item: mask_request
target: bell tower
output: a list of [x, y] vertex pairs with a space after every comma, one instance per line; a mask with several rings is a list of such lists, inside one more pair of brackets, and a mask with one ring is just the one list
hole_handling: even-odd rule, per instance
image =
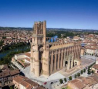
[[42, 69], [42, 63], [41, 59], [43, 50], [46, 49], [46, 45], [45, 47], [46, 43], [46, 21], [42, 22], [35, 22], [34, 25], [34, 29], [32, 37], [31, 49], [31, 53], [30, 68], [31, 72], [33, 72], [36, 76], [40, 76]]

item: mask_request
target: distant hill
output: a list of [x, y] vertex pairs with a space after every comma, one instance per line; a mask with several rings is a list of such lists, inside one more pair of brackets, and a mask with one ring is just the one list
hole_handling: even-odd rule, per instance
[[[90, 29], [75, 29], [63, 28], [47, 28], [47, 30], [60, 31], [88, 31], [86, 32], [90, 31], [94, 31], [92, 32], [97, 31], [98, 31], [98, 30]], [[29, 28], [23, 27], [0, 27], [0, 30], [32, 30], [32, 28], [31, 28], [27, 27]]]
[[28, 28], [20, 27], [0, 27], [0, 30], [32, 30], [32, 28]]

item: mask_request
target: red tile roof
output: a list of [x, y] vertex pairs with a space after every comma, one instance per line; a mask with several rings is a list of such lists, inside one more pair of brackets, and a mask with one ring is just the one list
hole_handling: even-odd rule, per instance
[[98, 70], [98, 64], [94, 64], [93, 67], [94, 68]]
[[31, 53], [29, 52], [25, 53], [26, 56], [31, 57]]
[[22, 76], [17, 76], [12, 79], [17, 82], [18, 83], [19, 83], [25, 87], [26, 89], [30, 89], [34, 87], [39, 87], [41, 88], [38, 88], [36, 89], [44, 89], [46, 88], [42, 88], [40, 86], [39, 84], [32, 81], [26, 77]]

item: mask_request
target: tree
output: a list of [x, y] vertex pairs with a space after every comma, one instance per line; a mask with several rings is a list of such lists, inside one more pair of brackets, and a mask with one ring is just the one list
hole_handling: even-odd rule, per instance
[[11, 86], [8, 88], [13, 89], [14, 89], [14, 86]]
[[67, 82], [67, 80], [68, 79], [64, 78], [64, 81]]
[[79, 78], [80, 74], [80, 73], [78, 73], [77, 75]]
[[5, 35], [4, 37], [3, 35], [2, 39], [6, 39]]
[[66, 88], [61, 88], [64, 89]]
[[84, 69], [84, 74], [86, 71], [86, 69]]
[[77, 78], [77, 75], [75, 73], [74, 77]]
[[81, 70], [81, 74], [83, 74], [83, 70]]
[[70, 75], [69, 80], [72, 80], [72, 76], [71, 77]]
[[0, 41], [0, 46], [2, 46], [4, 42], [5, 41]]
[[88, 74], [91, 74], [91, 72], [89, 68], [88, 70]]
[[96, 71], [92, 70], [92, 74]]
[[63, 81], [61, 78], [59, 81], [62, 85]]

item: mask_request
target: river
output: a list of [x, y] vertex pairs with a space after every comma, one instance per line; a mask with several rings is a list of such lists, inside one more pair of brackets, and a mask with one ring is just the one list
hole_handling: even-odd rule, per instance
[[0, 59], [4, 57], [11, 52], [22, 51], [23, 51], [29, 48], [31, 46], [26, 46], [28, 45], [20, 47], [14, 49], [8, 50], [0, 53]]

